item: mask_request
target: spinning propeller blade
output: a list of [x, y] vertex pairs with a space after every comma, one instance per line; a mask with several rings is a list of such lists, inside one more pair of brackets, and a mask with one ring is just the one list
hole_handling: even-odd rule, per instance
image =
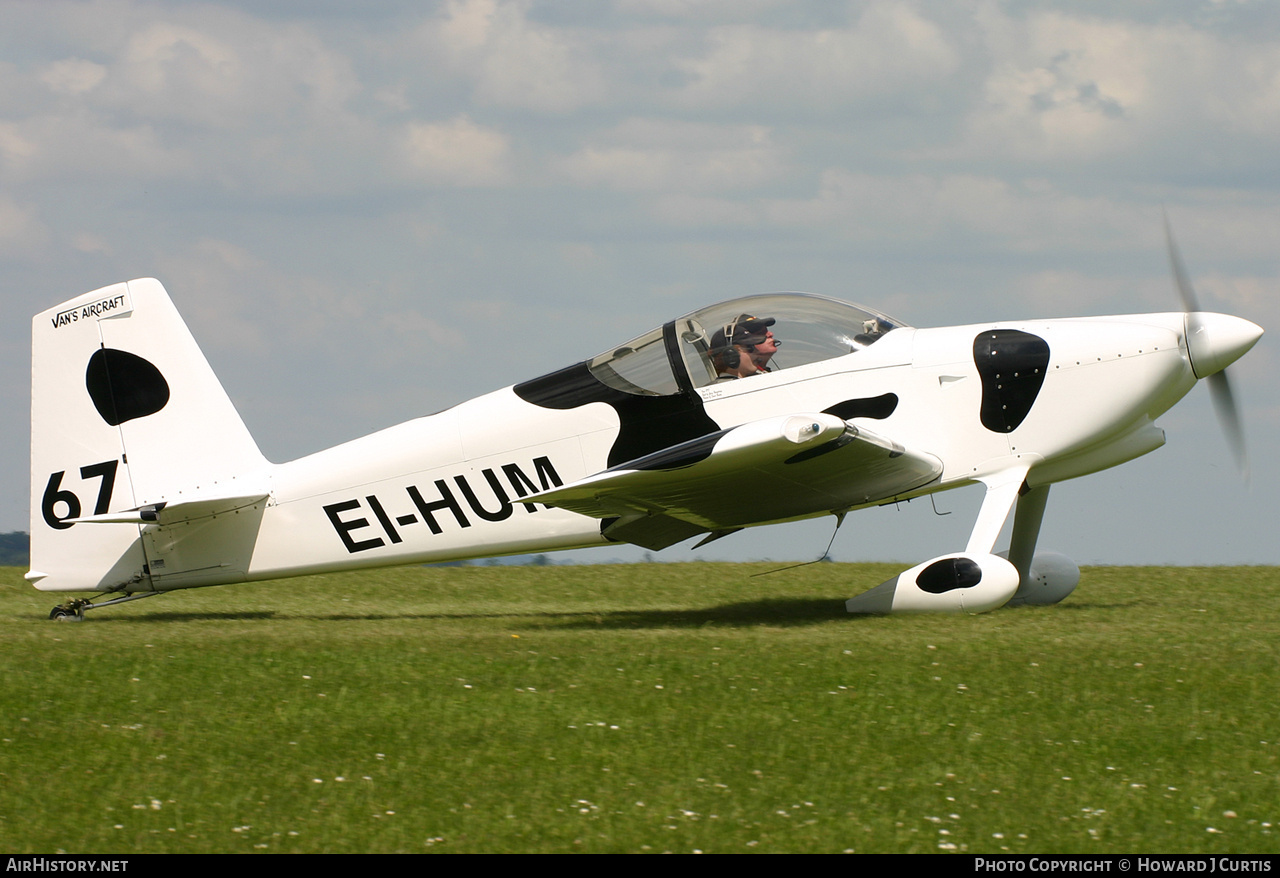
[[1248, 321], [1224, 315], [1201, 312], [1197, 296], [1182, 261], [1166, 212], [1164, 222], [1168, 254], [1176, 288], [1184, 310], [1185, 334], [1193, 370], [1198, 378], [1207, 378], [1215, 411], [1239, 470], [1247, 481], [1249, 469], [1241, 416], [1224, 368], [1248, 351], [1262, 334], [1262, 329]]
[[1164, 213], [1164, 226], [1168, 253], [1176, 287], [1183, 307], [1183, 311], [1189, 313], [1199, 312], [1200, 308], [1197, 297], [1189, 279], [1173, 234], [1167, 213]]

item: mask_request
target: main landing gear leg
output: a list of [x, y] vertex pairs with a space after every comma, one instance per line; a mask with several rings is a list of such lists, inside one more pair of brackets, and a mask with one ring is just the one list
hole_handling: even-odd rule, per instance
[[165, 593], [157, 591], [135, 593], [97, 603], [91, 601], [87, 599], [74, 599], [53, 608], [49, 615], [49, 620], [66, 621], [83, 621], [85, 612], [90, 609], [98, 608], [154, 596]]
[[1051, 485], [1044, 485], [1030, 490], [1019, 496], [1014, 516], [1014, 523], [1008, 555], [1008, 559], [1019, 572], [1021, 584], [1029, 584], [1032, 578], [1031, 568]]

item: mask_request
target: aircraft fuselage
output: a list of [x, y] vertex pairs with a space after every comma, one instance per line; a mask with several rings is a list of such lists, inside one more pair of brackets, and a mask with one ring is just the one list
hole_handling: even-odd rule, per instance
[[[1151, 423], [1196, 383], [1180, 339], [1181, 313], [1078, 320], [1052, 320], [929, 329], [896, 329], [868, 348], [834, 359], [699, 388], [681, 405], [708, 418], [714, 429], [727, 429], [773, 414], [824, 411], [852, 401], [850, 422], [862, 422], [910, 447], [925, 448], [946, 463], [940, 479], [895, 500], [966, 485], [1017, 460], [1033, 461], [1029, 482], [1036, 484], [1078, 477], [1133, 458], [1163, 444], [1163, 433]], [[645, 452], [671, 445], [662, 423], [681, 419], [669, 415], [626, 425], [614, 407], [598, 400], [557, 409], [525, 400], [517, 384], [457, 406], [271, 469], [272, 504], [265, 511], [248, 578], [259, 579], [308, 572], [608, 545], [597, 520], [520, 499], [604, 470], [625, 426], [643, 435], [628, 440]], [[974, 358], [975, 341], [985, 334], [1013, 332], [1044, 340], [1046, 357], [1039, 383], [1016, 426], [983, 425], [984, 396], [1000, 398], [1002, 387], [1024, 377], [1009, 375], [985, 380]], [[858, 417], [856, 402], [864, 399], [870, 412]]]

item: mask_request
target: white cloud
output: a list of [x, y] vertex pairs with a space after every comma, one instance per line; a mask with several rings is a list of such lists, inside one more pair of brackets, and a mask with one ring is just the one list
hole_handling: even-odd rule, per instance
[[1049, 251], [1062, 248], [1081, 248], [1097, 252], [1123, 252], [1148, 246], [1159, 229], [1158, 209], [1152, 204], [1131, 204], [1120, 199], [1076, 194], [1039, 179], [1016, 182], [989, 175], [967, 174], [873, 174], [832, 167], [823, 173], [817, 192], [806, 198], [741, 198], [673, 192], [659, 202], [660, 219], [685, 226], [738, 227], [784, 230], [804, 229], [816, 236], [834, 235], [866, 244], [958, 247], [962, 245], [1007, 252]]
[[711, 29], [709, 36], [710, 47], [703, 56], [677, 63], [692, 79], [680, 97], [689, 106], [723, 108], [740, 106], [799, 107], [822, 114], [860, 102], [879, 101], [936, 82], [955, 71], [960, 56], [939, 27], [902, 3], [872, 3], [852, 27], [845, 29], [780, 29], [754, 24], [732, 25]]
[[110, 180], [125, 177], [148, 180], [169, 177], [196, 166], [189, 151], [165, 141], [150, 124], [112, 122], [80, 109], [67, 112], [48, 114], [0, 124], [0, 155], [5, 161], [0, 167], [0, 177], [11, 182], [54, 178], [66, 181], [94, 178]]
[[48, 66], [41, 75], [41, 80], [54, 92], [71, 95], [77, 95], [90, 91], [100, 85], [107, 75], [107, 69], [104, 65], [78, 58], [70, 58], [58, 61]]
[[16, 202], [8, 196], [0, 195], [0, 252], [12, 255], [28, 255], [28, 251], [43, 244], [48, 238], [48, 229], [37, 217], [33, 210]]
[[1252, 34], [1199, 30], [1179, 21], [1151, 24], [1131, 20], [1094, 18], [1066, 12], [1042, 11], [1015, 18], [988, 8], [980, 17], [992, 63], [980, 101], [967, 122], [960, 155], [1010, 158], [1023, 161], [1075, 163], [1117, 156], [1161, 156], [1184, 164], [1188, 159], [1218, 166], [1231, 163], [1248, 144], [1236, 138], [1280, 136], [1280, 49], [1273, 40], [1256, 42]]
[[727, 18], [734, 20], [746, 20], [765, 11], [785, 5], [789, 0], [614, 0], [614, 6], [621, 12], [633, 15], [645, 15], [690, 20], [711, 20], [722, 21]]
[[40, 151], [38, 144], [32, 138], [30, 133], [25, 130], [26, 126], [11, 122], [0, 122], [0, 158], [3, 158], [4, 166], [10, 169], [20, 167], [32, 162]]
[[727, 191], [750, 189], [780, 176], [786, 168], [782, 153], [771, 141], [769, 129], [761, 126], [717, 126], [652, 118], [628, 120], [560, 162], [566, 176], [579, 185], [599, 186], [626, 191], [687, 192]]
[[401, 141], [401, 149], [410, 174], [429, 184], [464, 187], [497, 185], [506, 181], [509, 175], [509, 160], [510, 146], [508, 137], [498, 130], [477, 125], [464, 115], [445, 123], [411, 123], [405, 127]]
[[327, 49], [319, 39], [303, 27], [281, 26], [240, 15], [218, 15], [182, 21], [178, 16], [147, 23], [133, 30], [107, 67], [101, 90], [110, 106], [129, 109], [144, 118], [175, 118], [216, 129], [261, 123], [265, 120], [338, 112], [359, 87], [344, 57]]
[[88, 232], [79, 232], [72, 235], [71, 246], [78, 251], [84, 253], [100, 253], [109, 255], [112, 251], [110, 244], [102, 237]]
[[763, 225], [759, 206], [736, 199], [687, 193], [672, 192], [660, 195], [651, 203], [651, 211], [656, 221], [677, 228], [729, 229], [759, 227]]
[[[361, 89], [347, 56], [326, 46], [313, 30], [298, 24], [260, 19], [227, 8], [205, 5], [158, 6], [116, 2], [85, 5], [82, 20], [64, 23], [59, 60], [32, 63], [27, 71], [4, 70], [6, 81], [33, 98], [8, 106], [0, 124], [0, 172], [8, 182], [34, 179], [90, 181], [181, 179], [201, 187], [213, 183], [234, 191], [306, 190], [306, 177], [331, 185], [345, 176], [328, 172], [336, 163], [333, 158], [351, 145], [354, 132], [366, 132], [369, 126], [356, 124], [347, 105]], [[49, 4], [55, 20], [66, 6]]]
[[474, 101], [483, 105], [524, 109], [548, 113], [565, 113], [600, 100], [604, 94], [602, 70], [592, 57], [591, 35], [579, 35], [570, 29], [549, 27], [530, 20], [528, 0], [449, 0], [444, 16], [429, 23], [424, 30], [424, 41], [431, 52], [444, 60], [447, 68], [471, 81]]

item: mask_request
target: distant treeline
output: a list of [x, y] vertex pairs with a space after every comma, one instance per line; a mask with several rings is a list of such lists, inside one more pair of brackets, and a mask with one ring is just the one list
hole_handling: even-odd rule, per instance
[[25, 532], [11, 532], [0, 534], [0, 566], [29, 566], [29, 535]]

